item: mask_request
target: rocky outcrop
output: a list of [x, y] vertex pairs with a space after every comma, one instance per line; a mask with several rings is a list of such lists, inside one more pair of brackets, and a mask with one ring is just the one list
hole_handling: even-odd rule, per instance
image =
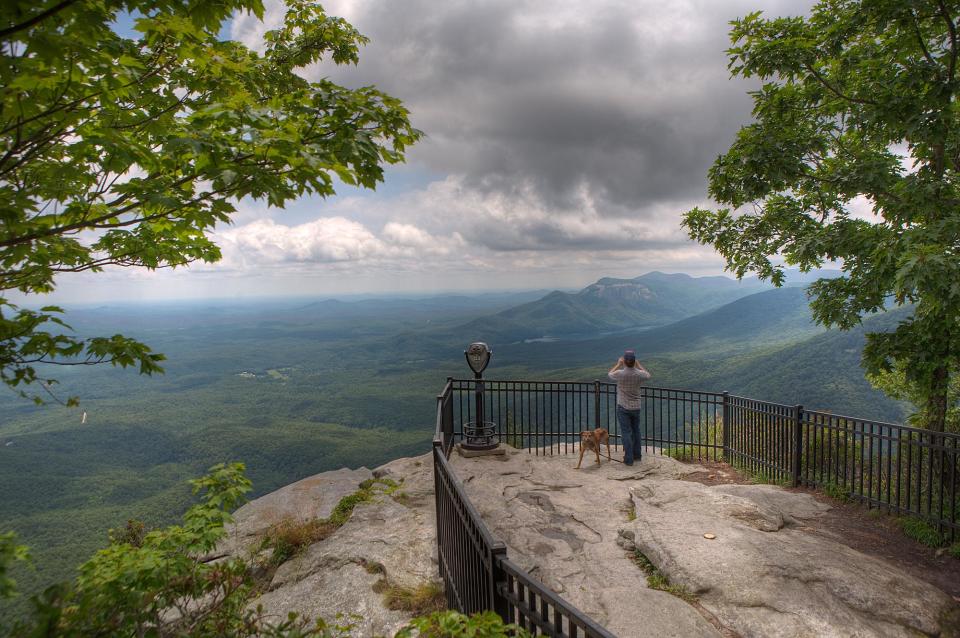
[[630, 500], [629, 486], [652, 476], [678, 476], [689, 471], [685, 466], [660, 457], [630, 468], [605, 460], [601, 466], [584, 463], [582, 470], [573, 470], [577, 457], [544, 457], [510, 449], [505, 456], [454, 460], [454, 465], [473, 504], [492, 529], [493, 534], [506, 542], [510, 558], [618, 636], [717, 637], [721, 634], [694, 608], [671, 594], [647, 587], [646, 575], [617, 543], [619, 529], [625, 527]]
[[268, 616], [277, 621], [284, 620], [291, 611], [307, 617], [355, 624], [354, 636], [392, 636], [412, 617], [411, 613], [388, 609], [376, 584], [385, 579], [392, 585], [414, 588], [437, 580], [432, 463], [430, 454], [415, 458], [399, 459], [371, 472], [367, 469], [326, 472], [304, 480], [250, 502], [235, 512], [236, 523], [221, 553], [256, 554], [266, 529], [286, 517], [302, 520], [328, 517], [341, 498], [357, 491], [361, 482], [374, 476], [387, 477], [401, 485], [391, 495], [381, 492], [368, 502], [358, 504], [347, 522], [331, 535], [280, 565], [253, 606], [261, 605]]
[[272, 526], [284, 519], [305, 520], [329, 517], [337, 503], [344, 497], [356, 491], [362, 482], [374, 476], [368, 468], [351, 469], [342, 468], [312, 476], [288, 485], [243, 505], [233, 515], [234, 521], [225, 540], [217, 550], [220, 555], [239, 555], [245, 550], [255, 551], [264, 533]]
[[745, 637], [808, 636], [884, 636], [953, 635], [960, 617], [952, 600], [938, 589], [907, 574], [885, 562], [802, 530], [802, 521], [819, 515], [827, 508], [805, 493], [793, 493], [771, 485], [731, 485], [713, 486], [663, 479], [644, 482], [630, 487], [637, 514], [633, 526], [636, 546], [675, 583], [685, 586], [697, 595], [701, 604], [723, 624]]
[[[809, 531], [806, 524], [830, 508], [807, 495], [765, 485], [703, 485], [682, 478], [706, 468], [648, 454], [633, 468], [605, 460], [600, 467], [589, 461], [575, 471], [576, 456], [547, 457], [508, 448], [506, 455], [468, 459], [455, 456], [450, 459], [470, 498], [495, 536], [507, 542], [510, 559], [619, 636], [717, 637], [722, 636], [956, 636], [960, 618], [957, 605], [944, 593], [888, 564]], [[270, 578], [257, 602], [269, 615], [281, 620], [290, 612], [357, 623], [354, 636], [392, 636], [412, 614], [387, 608], [377, 586], [384, 580], [410, 589], [437, 580], [432, 461], [430, 454], [415, 458], [400, 459], [375, 470], [340, 470], [317, 475], [251, 502], [236, 512], [237, 523], [219, 554], [262, 555], [260, 540], [269, 527], [284, 518], [327, 517], [341, 498], [356, 491], [362, 481], [378, 475], [402, 483], [392, 495], [381, 489], [372, 500], [358, 504], [346, 524], [266, 574]], [[684, 598], [662, 591], [646, 570], [659, 570]], [[645, 565], [637, 550], [651, 562]]]
[[[947, 594], [889, 564], [804, 530], [804, 521], [821, 515], [830, 508], [808, 495], [766, 485], [707, 485], [679, 479], [704, 468], [649, 454], [633, 467], [607, 462], [575, 470], [575, 457], [541, 457], [513, 450], [503, 458], [456, 459], [457, 469], [474, 504], [499, 538], [506, 540], [511, 558], [619, 636], [717, 636], [721, 633], [746, 637], [954, 636], [960, 628], [960, 610]], [[649, 588], [646, 575], [630, 558], [636, 548], [682, 593], [691, 593], [691, 604], [667, 593]]]

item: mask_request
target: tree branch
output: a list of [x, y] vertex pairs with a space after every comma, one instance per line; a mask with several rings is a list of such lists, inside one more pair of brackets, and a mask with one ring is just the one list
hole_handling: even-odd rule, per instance
[[40, 13], [24, 22], [0, 30], [0, 38], [4, 38], [18, 32], [32, 27], [77, 2], [77, 0], [62, 0], [61, 2], [47, 10]]
[[956, 27], [947, 9], [943, 0], [939, 0], [940, 14], [947, 25], [951, 43], [951, 57], [948, 72], [948, 81], [953, 81], [958, 55], [958, 37]]
[[854, 103], [872, 105], [877, 105], [877, 101], [851, 97], [846, 95], [841, 92], [830, 83], [809, 63], [805, 63], [804, 66], [819, 82], [831, 92], [841, 99]]
[[[23, 120], [18, 120], [17, 124], [7, 126], [0, 131], [0, 135], [4, 135], [14, 128], [49, 116], [61, 111], [71, 109], [77, 107], [86, 101], [91, 100], [101, 95], [103, 91], [98, 90], [61, 105], [48, 108], [47, 110]], [[137, 77], [132, 81], [120, 86], [119, 89], [125, 89], [131, 87], [164, 71], [168, 70], [169, 63], [165, 65], [155, 64], [160, 58], [164, 50], [164, 45], [160, 45], [157, 50], [152, 59], [147, 65], [150, 70]]]
[[935, 68], [938, 78], [940, 75], [940, 67], [931, 55], [923, 37], [916, 14], [911, 11], [912, 20], [914, 31], [917, 37], [917, 41], [924, 56], [931, 66]]

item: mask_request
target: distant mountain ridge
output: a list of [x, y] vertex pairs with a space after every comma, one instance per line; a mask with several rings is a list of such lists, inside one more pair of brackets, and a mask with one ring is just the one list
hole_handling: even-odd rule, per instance
[[516, 343], [502, 346], [498, 353], [512, 362], [531, 360], [546, 367], [586, 366], [600, 357], [614, 358], [626, 347], [635, 348], [640, 358], [667, 353], [674, 355], [688, 354], [704, 359], [723, 357], [772, 345], [782, 345], [807, 339], [825, 331], [812, 320], [807, 294], [803, 288], [793, 287], [767, 290], [742, 297], [721, 306], [679, 321], [645, 330], [631, 331], [588, 339], [564, 340], [553, 343]]
[[708, 387], [721, 387], [744, 395], [787, 404], [803, 403], [807, 408], [866, 418], [902, 422], [911, 410], [908, 404], [895, 401], [872, 387], [865, 377], [861, 362], [866, 333], [891, 331], [914, 311], [912, 307], [899, 307], [889, 311], [866, 317], [862, 323], [846, 331], [829, 330], [769, 352], [760, 352], [737, 359], [720, 371], [701, 369], [698, 381]]
[[644, 329], [667, 324], [693, 316], [770, 287], [770, 285], [756, 280], [738, 281], [723, 276], [695, 277], [685, 274], [670, 274], [654, 271], [632, 279], [603, 278], [575, 293], [555, 291], [537, 300], [522, 304], [470, 322], [458, 328], [495, 342], [512, 342], [538, 338], [592, 335], [635, 329]]
[[905, 306], [864, 318], [863, 323], [847, 331], [828, 330], [813, 321], [805, 288], [787, 287], [756, 293], [692, 317], [652, 329], [578, 340], [572, 339], [549, 343], [513, 343], [498, 348], [499, 364], [553, 370], [566, 368], [573, 371], [571, 378], [577, 378], [580, 370], [596, 376], [596, 366], [607, 366], [627, 347], [633, 348], [654, 375], [653, 385], [712, 391], [724, 390], [758, 399], [790, 404], [801, 403], [810, 408], [880, 420], [903, 421], [909, 409], [870, 386], [860, 365], [866, 332], [890, 331], [913, 311]]

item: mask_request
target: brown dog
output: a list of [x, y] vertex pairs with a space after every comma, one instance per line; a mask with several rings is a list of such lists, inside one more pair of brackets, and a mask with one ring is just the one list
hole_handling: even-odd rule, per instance
[[593, 430], [583, 431], [580, 433], [581, 439], [580, 454], [578, 463], [575, 469], [580, 469], [585, 450], [589, 449], [594, 451], [596, 455], [596, 461], [598, 465], [601, 463], [599, 451], [602, 443], [606, 443], [607, 453], [607, 457], [611, 459], [609, 441], [609, 435], [607, 430], [603, 428], [597, 428]]

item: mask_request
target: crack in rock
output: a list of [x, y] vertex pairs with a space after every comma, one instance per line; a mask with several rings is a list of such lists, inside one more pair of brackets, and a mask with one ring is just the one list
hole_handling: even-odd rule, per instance
[[571, 514], [570, 518], [584, 527], [594, 534], [597, 538], [596, 542], [600, 542], [603, 538], [602, 534], [598, 532], [593, 528], [589, 525], [575, 516]]
[[641, 480], [653, 474], [655, 472], [652, 470], [643, 470], [623, 475], [611, 476], [605, 477], [609, 480], [620, 481], [637, 480]]
[[529, 483], [545, 488], [550, 491], [561, 491], [571, 489], [582, 488], [583, 484], [559, 484], [545, 483], [538, 481], [528, 479]]

